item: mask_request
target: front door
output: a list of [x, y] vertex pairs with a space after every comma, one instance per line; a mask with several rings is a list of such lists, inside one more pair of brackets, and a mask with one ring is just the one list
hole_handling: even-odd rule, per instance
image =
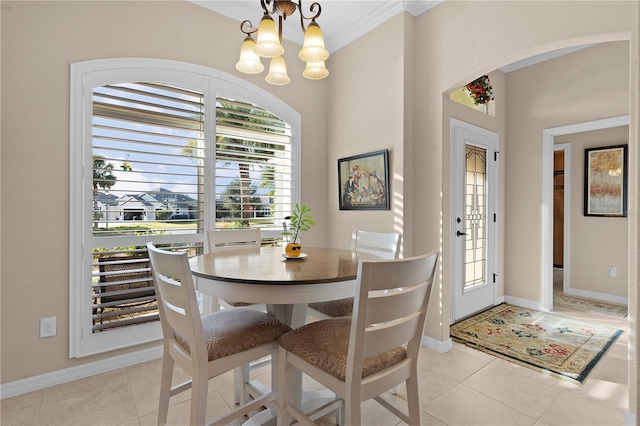
[[497, 284], [496, 265], [497, 243], [496, 239], [497, 217], [497, 158], [498, 134], [457, 120], [452, 118], [451, 123], [452, 157], [451, 197], [452, 201], [452, 273], [451, 278], [452, 318], [454, 322], [495, 305]]

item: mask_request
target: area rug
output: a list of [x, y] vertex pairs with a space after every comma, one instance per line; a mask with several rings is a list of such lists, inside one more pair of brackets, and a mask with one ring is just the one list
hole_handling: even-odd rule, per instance
[[503, 303], [495, 307], [459, 322], [451, 326], [451, 335], [454, 340], [474, 348], [530, 368], [581, 383], [622, 331], [586, 322]]
[[624, 318], [628, 316], [628, 310], [626, 306], [618, 305], [605, 302], [591, 300], [563, 294], [554, 294], [553, 299], [554, 306], [558, 306], [589, 312], [595, 312], [608, 315]]

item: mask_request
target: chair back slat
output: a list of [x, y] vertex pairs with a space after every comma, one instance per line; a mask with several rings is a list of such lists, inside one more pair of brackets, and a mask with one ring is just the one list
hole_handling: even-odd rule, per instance
[[352, 252], [371, 254], [382, 259], [393, 259], [399, 257], [401, 239], [401, 235], [397, 233], [382, 233], [358, 230], [354, 230], [352, 235], [351, 248]]
[[204, 335], [191, 272], [187, 252], [171, 252], [156, 248], [151, 242], [147, 245], [158, 303], [162, 328], [164, 336], [173, 336], [176, 332], [188, 339], [192, 357], [206, 357], [206, 349], [204, 343]]
[[417, 285], [399, 290], [387, 290], [371, 292], [368, 304], [366, 322], [368, 325], [381, 323], [391, 321], [406, 315], [406, 311], [416, 311], [420, 309], [427, 292], [430, 290], [428, 283], [423, 281]]
[[215, 252], [227, 250], [236, 250], [240, 248], [259, 248], [261, 244], [261, 238], [260, 229], [256, 228], [251, 228], [247, 229], [222, 230], [216, 229], [207, 231], [208, 247], [209, 252]]
[[365, 331], [363, 354], [365, 357], [374, 355], [388, 351], [405, 344], [409, 342], [422, 327], [419, 323], [421, 316], [419, 312], [399, 320], [395, 321], [392, 325], [388, 324], [383, 326], [368, 327]]
[[[422, 338], [438, 254], [430, 253], [424, 255], [403, 259], [372, 261], [359, 261], [357, 286], [351, 327], [347, 371], [361, 371], [363, 359], [368, 356], [384, 352], [402, 345], [407, 345], [407, 358], [416, 359], [420, 345], [416, 343]], [[352, 386], [358, 387], [357, 383], [352, 382]], [[386, 300], [390, 307], [387, 312]]]

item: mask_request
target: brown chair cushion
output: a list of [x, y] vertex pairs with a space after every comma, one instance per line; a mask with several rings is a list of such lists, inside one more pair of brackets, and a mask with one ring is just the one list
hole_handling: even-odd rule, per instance
[[350, 316], [352, 315], [354, 299], [352, 298], [347, 298], [338, 300], [314, 303], [310, 303], [308, 306], [313, 309], [329, 317], [335, 317]]
[[[332, 375], [340, 380], [345, 381], [346, 375], [347, 359], [351, 321], [350, 317], [328, 319], [307, 324], [283, 335], [279, 340], [280, 346], [314, 366]], [[363, 362], [362, 378], [376, 373], [397, 363], [406, 358], [406, 348], [398, 347], [389, 351], [365, 358]]]
[[[279, 336], [291, 330], [291, 328], [271, 315], [251, 308], [235, 308], [231, 309], [225, 309], [208, 315], [202, 318], [205, 341], [207, 348], [209, 361], [221, 358], [276, 341]], [[188, 339], [176, 332], [176, 339], [186, 350], [190, 350]]]
[[224, 300], [229, 306], [236, 307], [243, 307], [255, 305], [254, 303], [244, 302], [235, 301], [229, 300]]

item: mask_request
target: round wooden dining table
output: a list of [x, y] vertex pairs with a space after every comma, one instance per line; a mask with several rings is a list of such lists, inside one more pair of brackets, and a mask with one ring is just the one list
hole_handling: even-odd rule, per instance
[[[358, 254], [349, 250], [328, 248], [303, 247], [303, 257], [295, 259], [285, 258], [283, 247], [260, 247], [217, 252], [196, 256], [190, 259], [190, 264], [197, 290], [212, 298], [252, 303], [265, 304], [268, 312], [295, 328], [305, 325], [307, 318], [307, 303], [335, 300], [355, 296], [358, 261], [377, 258], [367, 254]], [[302, 374], [296, 371], [292, 374], [288, 386], [293, 386], [296, 403], [304, 402], [305, 409], [312, 410], [334, 396], [319, 391], [302, 393]], [[275, 413], [268, 409], [252, 417], [246, 424], [275, 424]], [[276, 382], [275, 371], [272, 367], [272, 383]]]
[[372, 255], [358, 254], [349, 250], [330, 248], [304, 247], [302, 256], [296, 259], [286, 258], [282, 247], [263, 247], [258, 249], [252, 248], [229, 251], [223, 251], [196, 256], [190, 259], [192, 274], [197, 278], [196, 286], [199, 291], [213, 298], [251, 303], [261, 303], [266, 305], [268, 310], [293, 327], [298, 327], [306, 323], [306, 307], [308, 303], [335, 300], [354, 296], [358, 265], [359, 260], [373, 259]]

